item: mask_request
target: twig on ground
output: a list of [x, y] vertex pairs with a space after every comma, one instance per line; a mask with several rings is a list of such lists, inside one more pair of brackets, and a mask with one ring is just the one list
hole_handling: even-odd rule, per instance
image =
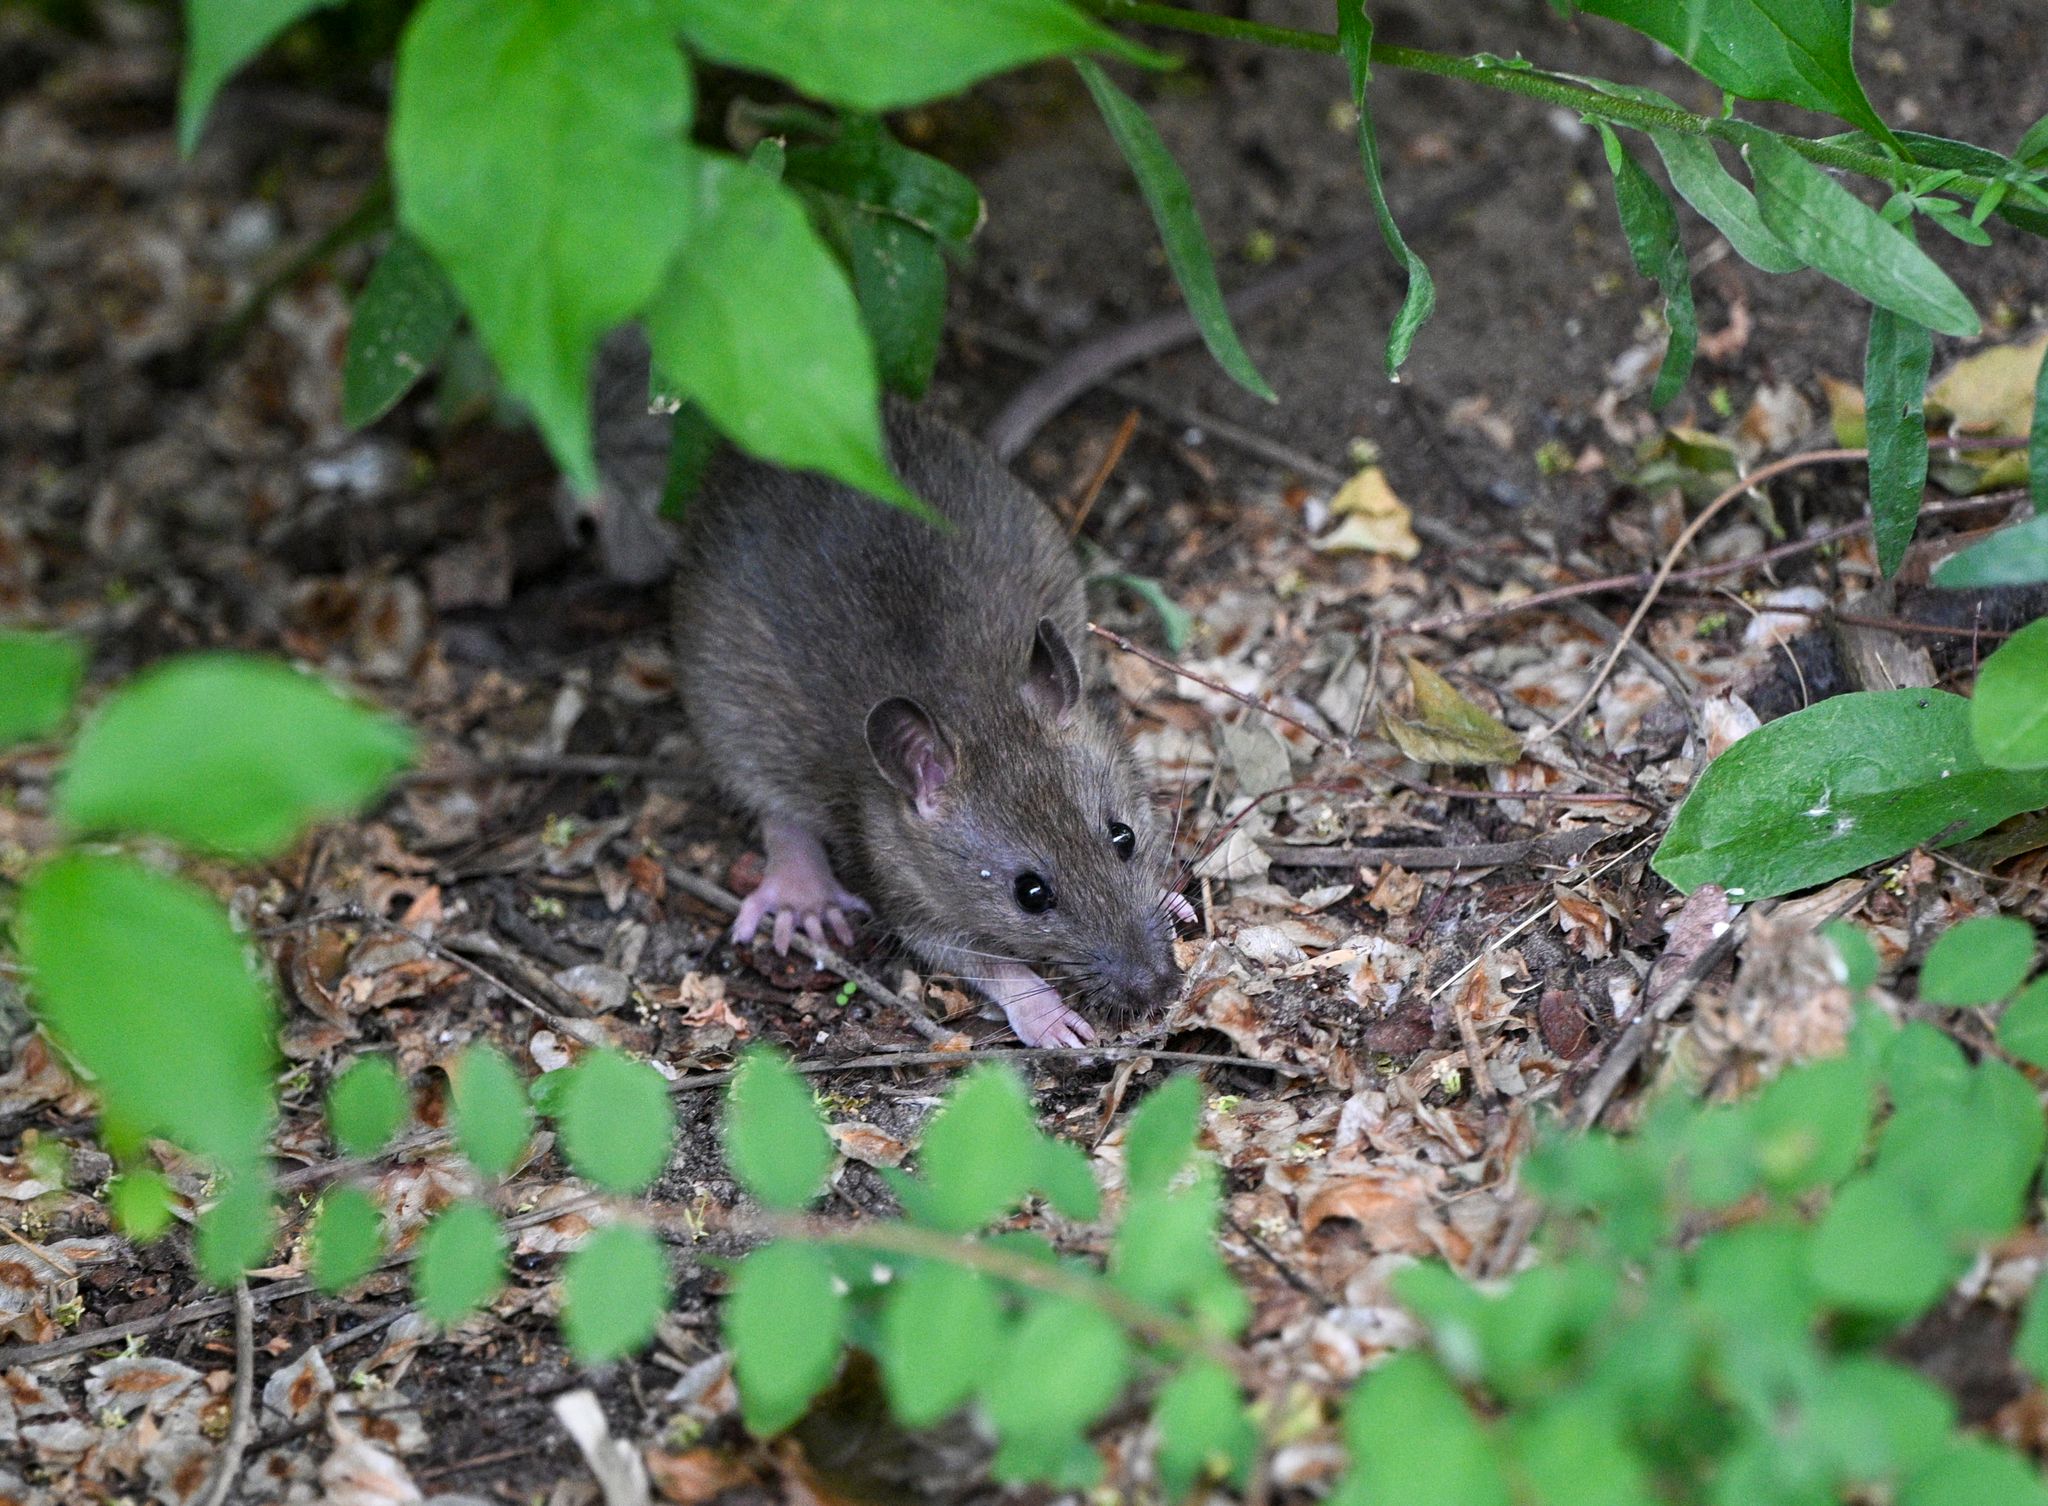
[[1118, 648], [1167, 672], [1225, 696], [1258, 713], [1297, 729], [1319, 746], [1335, 747], [1348, 752], [1340, 739], [1318, 731], [1307, 724], [1267, 703], [1186, 668], [1137, 644], [1123, 635], [1090, 621], [1087, 630]]
[[245, 1279], [237, 1283], [232, 1298], [235, 1314], [236, 1369], [230, 1424], [215, 1471], [197, 1506], [223, 1506], [234, 1486], [255, 1430], [253, 1402], [254, 1380], [254, 1305]]
[[1389, 864], [1408, 869], [1455, 869], [1489, 867], [1527, 861], [1566, 861], [1578, 857], [1600, 841], [1616, 833], [1604, 828], [1581, 828], [1548, 836], [1504, 842], [1437, 846], [1347, 847], [1300, 847], [1277, 843], [1263, 844], [1273, 866], [1284, 868], [1350, 867]]
[[1136, 431], [1140, 410], [1135, 407], [1127, 411], [1104, 455], [1072, 504], [1067, 510], [1070, 515], [1067, 531], [1069, 539], [1077, 538], [1107, 482], [1122, 459]]

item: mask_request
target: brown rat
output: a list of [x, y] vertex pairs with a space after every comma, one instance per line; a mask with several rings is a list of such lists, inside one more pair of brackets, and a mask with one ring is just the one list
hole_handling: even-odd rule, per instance
[[1086, 648], [1084, 590], [1074, 553], [1046, 507], [968, 437], [893, 400], [884, 413], [896, 473], [948, 523], [943, 529], [819, 476], [780, 471], [730, 451], [713, 463], [685, 516], [676, 612], [682, 698], [718, 784], [760, 821], [769, 870], [742, 910], [734, 934], [746, 941], [768, 920], [779, 951], [797, 928], [850, 940], [849, 912], [871, 908], [927, 963], [969, 982], [999, 1005], [1026, 1044], [1080, 1045], [1095, 1038], [1092, 1020], [1155, 1009], [1178, 987], [1172, 924], [1192, 912], [1160, 883], [1171, 854], [1132, 754], [1084, 691], [1076, 647]]

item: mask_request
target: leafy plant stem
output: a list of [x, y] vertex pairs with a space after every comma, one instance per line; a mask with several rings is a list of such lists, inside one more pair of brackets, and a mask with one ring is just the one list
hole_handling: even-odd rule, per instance
[[1199, 1355], [1230, 1370], [1248, 1387], [1256, 1386], [1260, 1378], [1246, 1353], [1188, 1323], [1131, 1298], [1103, 1280], [1006, 1250], [904, 1223], [884, 1222], [845, 1225], [786, 1215], [762, 1215], [753, 1226], [769, 1237], [798, 1239], [880, 1254], [939, 1260], [1045, 1294], [1086, 1303], [1140, 1337], [1187, 1355]]
[[[1597, 92], [1530, 68], [1507, 67], [1474, 59], [1374, 41], [1370, 51], [1371, 64], [1447, 77], [1536, 99], [1620, 126], [1724, 139], [1739, 145], [1743, 124]], [[1336, 34], [1272, 25], [1135, 0], [1076, 0], [1080, 7], [1106, 20], [1128, 22], [1288, 49], [1338, 55], [1340, 42]], [[1815, 164], [1856, 173], [1897, 187], [1914, 188], [1935, 177], [1938, 170], [1878, 153], [1786, 135], [1785, 144]], [[1990, 191], [1991, 180], [1966, 174], [1944, 178], [1944, 188], [1963, 196]]]

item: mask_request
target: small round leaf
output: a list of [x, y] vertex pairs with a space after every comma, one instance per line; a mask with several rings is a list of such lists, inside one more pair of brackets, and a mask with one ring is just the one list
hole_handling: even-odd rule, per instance
[[429, 1224], [422, 1235], [414, 1280], [416, 1297], [423, 1312], [441, 1327], [451, 1326], [492, 1299], [504, 1284], [506, 1273], [505, 1239], [498, 1217], [487, 1207], [473, 1200], [453, 1204]]
[[352, 1156], [372, 1156], [386, 1146], [407, 1112], [406, 1090], [390, 1060], [379, 1055], [355, 1058], [335, 1079], [328, 1093], [328, 1116], [331, 1130], [342, 1149]]
[[834, 1158], [834, 1150], [810, 1087], [781, 1054], [762, 1047], [744, 1053], [727, 1094], [724, 1138], [727, 1161], [749, 1192], [766, 1207], [794, 1210], [802, 1208], [821, 1191]]
[[652, 1184], [667, 1164], [675, 1135], [675, 1116], [665, 1080], [653, 1067], [610, 1050], [599, 1050], [577, 1063], [563, 1092], [559, 1123], [564, 1151], [574, 1171], [603, 1188], [616, 1193], [637, 1193]]
[[316, 1285], [324, 1292], [335, 1293], [360, 1281], [375, 1268], [383, 1252], [381, 1211], [373, 1198], [360, 1188], [343, 1185], [330, 1188], [323, 1197], [314, 1220], [311, 1238], [312, 1269]]
[[1956, 1006], [1986, 1005], [2005, 998], [2019, 989], [2031, 967], [2035, 946], [2033, 930], [2024, 922], [2010, 916], [1990, 915], [1963, 920], [1942, 935], [1928, 952], [1922, 971], [1919, 990], [1923, 1002]]
[[722, 1317], [725, 1336], [734, 1354], [734, 1366], [745, 1424], [756, 1436], [770, 1436], [796, 1421], [837, 1369], [846, 1318], [844, 1304], [827, 1254], [816, 1246], [786, 1241], [768, 1245], [747, 1257], [738, 1268]]
[[635, 1352], [650, 1340], [670, 1300], [671, 1275], [668, 1259], [658, 1240], [643, 1227], [614, 1223], [597, 1231], [569, 1257], [564, 1274], [563, 1329], [572, 1350], [582, 1363], [595, 1364]]
[[464, 1154], [479, 1169], [491, 1175], [505, 1175], [516, 1167], [526, 1152], [532, 1136], [532, 1113], [521, 1077], [501, 1053], [489, 1046], [479, 1042], [467, 1048], [450, 1068], [456, 1138]]

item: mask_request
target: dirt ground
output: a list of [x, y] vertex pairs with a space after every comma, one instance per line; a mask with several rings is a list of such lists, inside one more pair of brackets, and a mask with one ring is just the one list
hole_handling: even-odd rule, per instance
[[[1657, 451], [1667, 425], [1719, 436], [1750, 464], [1830, 443], [1827, 379], [1859, 380], [1863, 312], [1817, 275], [1766, 278], [1684, 211], [1706, 343], [1676, 412], [1645, 409], [1662, 333], [1618, 234], [1597, 135], [1528, 101], [1382, 70], [1377, 111], [1393, 200], [1437, 278], [1441, 304], [1398, 388], [1379, 373], [1396, 280], [1376, 255], [1245, 321], [1245, 342], [1282, 399], [1259, 404], [1191, 347], [1132, 371], [1148, 401], [1094, 391], [1049, 424], [1017, 466], [1057, 506], [1076, 507], [1130, 411], [1137, 424], [1081, 531], [1117, 568], [1155, 578], [1194, 621], [1181, 680], [1122, 652], [1104, 661], [1167, 802], [1184, 808], [1203, 925], [1181, 943], [1191, 987], [1174, 1014], [1106, 1057], [1016, 1054], [1051, 1128], [1090, 1147], [1115, 1186], [1122, 1112], [1190, 1052], [1217, 1095], [1204, 1135], [1228, 1172], [1227, 1254], [1257, 1304], [1251, 1344], [1274, 1381], [1327, 1397], [1415, 1329], [1386, 1291], [1390, 1271], [1422, 1255], [1493, 1274], [1521, 1259], [1514, 1166], [1544, 1112], [1574, 1109], [1642, 1001], [1697, 955], [1665, 956], [1678, 897], [1646, 865], [1666, 813], [1730, 736], [1859, 678], [1857, 643], [1815, 615], [1871, 591], [1867, 539], [1737, 568], [1772, 546], [1861, 516], [1860, 468], [1802, 468], [1705, 536], [1691, 562], [1732, 562], [1715, 581], [1676, 585], [1553, 755], [1486, 776], [1402, 761], [1380, 719], [1408, 714], [1410, 654], [1520, 731], [1571, 708], [1616, 639], [1635, 589], [1488, 616], [1526, 590], [1652, 568], [1713, 480]], [[918, 979], [871, 928], [852, 960], [895, 992], [843, 998], [839, 976], [730, 944], [702, 882], [743, 890], [758, 871], [741, 824], [705, 797], [674, 700], [660, 589], [616, 586], [563, 534], [539, 447], [450, 379], [363, 436], [340, 426], [339, 354], [369, 248], [307, 254], [361, 205], [381, 162], [380, 115], [272, 68], [229, 90], [201, 152], [180, 162], [170, 132], [176, 53], [159, 11], [106, 8], [97, 41], [0, 15], [0, 614], [88, 637], [97, 688], [171, 652], [229, 644], [315, 663], [424, 729], [428, 772], [263, 873], [206, 872], [276, 959], [286, 1009], [285, 1170], [310, 1189], [334, 1160], [317, 1113], [333, 1064], [366, 1049], [394, 1052], [427, 1127], [443, 1118], [443, 1063], [479, 1037], [538, 1072], [592, 1035], [663, 1063], [679, 1077], [680, 1149], [648, 1212], [676, 1252], [677, 1310], [648, 1357], [581, 1375], [554, 1332], [561, 1258], [595, 1215], [546, 1140], [498, 1198], [523, 1212], [512, 1287], [489, 1313], [442, 1337], [409, 1314], [398, 1270], [343, 1302], [306, 1295], [296, 1241], [257, 1284], [258, 1429], [240, 1499], [587, 1501], [596, 1488], [549, 1401], [587, 1384], [669, 1498], [968, 1499], [982, 1494], [980, 1445], [962, 1430], [907, 1445], [880, 1425], [858, 1365], [815, 1419], [772, 1448], [745, 1443], [721, 1364], [714, 1305], [738, 1191], [717, 1155], [715, 1093], [691, 1086], [757, 1039], [823, 1062], [1005, 1039], [951, 983]], [[181, 1240], [137, 1251], [111, 1234], [87, 1103], [47, 1056], [0, 972], [13, 1046], [0, 1091], [0, 1210], [23, 1255], [0, 1273], [1, 1500], [196, 1499], [226, 1426], [235, 1355], [228, 1307], [194, 1282]], [[972, 172], [990, 205], [930, 402], [978, 427], [1032, 374], [1016, 342], [1060, 352], [1176, 301], [1151, 223], [1070, 69], [1033, 69], [901, 123], [906, 135]], [[1336, 60], [1183, 41], [1185, 74], [1133, 83], [1193, 182], [1227, 288], [1372, 228]], [[1740, 957], [1714, 968], [1640, 1077], [1680, 1060], [1727, 1091], [1828, 1046], [1833, 996], [1806, 938], [1814, 918], [1847, 909], [1897, 965], [1952, 919], [1992, 901], [2042, 917], [2039, 852], [1982, 877], [1921, 856], [1755, 917]], [[1901, 0], [1862, 43], [1865, 83], [1892, 122], [2006, 148], [2048, 108], [2048, 14], [2023, 0]], [[1376, 7], [1383, 39], [1652, 84], [1700, 109], [1718, 101], [1648, 42], [1527, 0]], [[913, 1136], [950, 1074], [899, 1064], [819, 1077], [849, 1157], [834, 1183], [839, 1212], [890, 1208], [869, 1158]], [[1955, 688], [2025, 603], [1936, 599], [1924, 550], [1863, 614]], [[1937, 341], [1936, 367], [2048, 321], [2048, 255], [2005, 233], [1988, 252], [1931, 246], [1987, 319], [1982, 342]], [[2032, 1413], [1994, 1338], [2008, 1317], [1981, 1295], [1917, 1338], [1916, 1356], [2009, 1436]], [[9, 887], [50, 842], [48, 752], [0, 758], [0, 875]], [[1372, 455], [1423, 539], [1419, 554], [1342, 547], [1334, 494]], [[474, 1176], [442, 1150], [370, 1173], [402, 1242]], [[1328, 1427], [1276, 1460], [1277, 1488], [1305, 1499], [1335, 1467]], [[1099, 620], [1164, 654], [1159, 621], [1128, 591], [1101, 588]], [[1329, 16], [1310, 3], [1255, 4], [1258, 19], [1322, 29]], [[1303, 860], [1300, 847], [1398, 847], [1410, 857]], [[1477, 866], [1472, 847], [1563, 838]]]

